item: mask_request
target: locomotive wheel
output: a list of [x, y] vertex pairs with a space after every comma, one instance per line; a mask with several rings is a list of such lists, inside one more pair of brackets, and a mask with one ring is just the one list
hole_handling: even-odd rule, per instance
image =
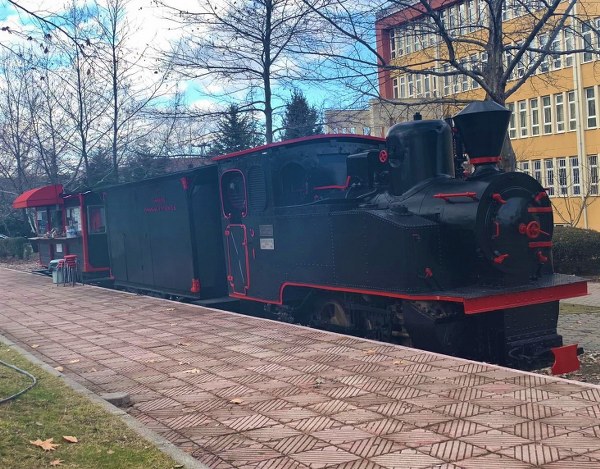
[[314, 317], [317, 323], [321, 326], [333, 326], [337, 328], [349, 329], [353, 327], [351, 317], [339, 300], [330, 298], [328, 299], [323, 299], [316, 302], [314, 312]]

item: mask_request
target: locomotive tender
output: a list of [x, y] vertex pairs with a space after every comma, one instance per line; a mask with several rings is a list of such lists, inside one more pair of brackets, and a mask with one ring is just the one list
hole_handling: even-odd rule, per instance
[[243, 310], [255, 310], [257, 305], [280, 317], [326, 329], [406, 344], [428, 350], [526, 369], [550, 365], [556, 356], [555, 372], [566, 372], [578, 368], [577, 345], [563, 347], [557, 328], [559, 300], [588, 293], [584, 279], [553, 273], [551, 255], [553, 223], [551, 202], [538, 182], [526, 174], [500, 171], [497, 166], [511, 112], [490, 101], [472, 103], [453, 118], [475, 171], [464, 179], [455, 178], [451, 129], [445, 121], [415, 121], [392, 126], [386, 139], [352, 135], [322, 135], [268, 145], [214, 158], [214, 165], [103, 190], [106, 207], [108, 243], [114, 284], [209, 302], [224, 294], [240, 300]]

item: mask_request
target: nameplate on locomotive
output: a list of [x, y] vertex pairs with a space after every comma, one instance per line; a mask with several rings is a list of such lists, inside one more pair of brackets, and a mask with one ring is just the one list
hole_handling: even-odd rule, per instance
[[259, 233], [260, 237], [273, 237], [273, 225], [268, 224], [270, 225], [259, 225]]
[[263, 250], [274, 250], [274, 238], [261, 238], [260, 241], [260, 249]]

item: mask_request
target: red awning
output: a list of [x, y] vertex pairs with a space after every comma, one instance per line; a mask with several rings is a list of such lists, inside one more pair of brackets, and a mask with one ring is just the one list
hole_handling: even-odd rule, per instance
[[23, 193], [13, 201], [13, 208], [25, 208], [45, 206], [55, 205], [60, 204], [61, 206], [64, 202], [61, 196], [63, 189], [63, 185], [57, 184], [59, 185], [53, 185], [32, 189]]

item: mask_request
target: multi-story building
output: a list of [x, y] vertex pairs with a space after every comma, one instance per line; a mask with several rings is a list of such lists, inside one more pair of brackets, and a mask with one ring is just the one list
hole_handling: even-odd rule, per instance
[[[573, 22], [569, 19], [554, 38], [550, 46], [557, 53], [549, 55], [539, 63], [537, 69], [506, 101], [506, 105], [513, 111], [509, 131], [519, 170], [526, 172], [540, 181], [552, 199], [556, 224], [567, 224], [600, 230], [599, 172], [600, 134], [599, 100], [600, 96], [600, 2], [596, 0], [580, 0], [572, 11], [580, 21]], [[409, 100], [447, 102], [438, 106], [440, 119], [454, 114], [464, 102], [485, 98], [485, 93], [478, 82], [463, 74], [451, 75], [452, 68], [447, 64], [448, 50], [432, 18], [421, 10], [418, 0], [401, 7], [396, 5], [380, 13], [376, 22], [378, 51], [392, 67], [381, 71], [379, 79], [380, 94], [385, 99], [405, 103]], [[432, 0], [428, 3], [438, 13], [445, 30], [461, 38], [482, 39], [487, 32], [482, 26], [487, 24], [487, 3], [483, 0]], [[542, 6], [534, 0], [506, 0], [502, 16], [505, 45], [510, 39], [515, 48], [505, 47], [506, 61], [511, 58], [507, 54], [515, 53], [524, 37], [532, 31], [526, 29], [527, 17]], [[550, 37], [548, 30], [541, 29], [530, 49], [518, 63], [509, 79], [507, 89], [526, 77], [528, 66], [540, 57], [534, 50], [545, 50]], [[486, 52], [467, 40], [454, 42], [456, 58], [465, 69], [476, 70], [488, 61]], [[587, 50], [583, 52], [567, 54], [569, 50]]]

